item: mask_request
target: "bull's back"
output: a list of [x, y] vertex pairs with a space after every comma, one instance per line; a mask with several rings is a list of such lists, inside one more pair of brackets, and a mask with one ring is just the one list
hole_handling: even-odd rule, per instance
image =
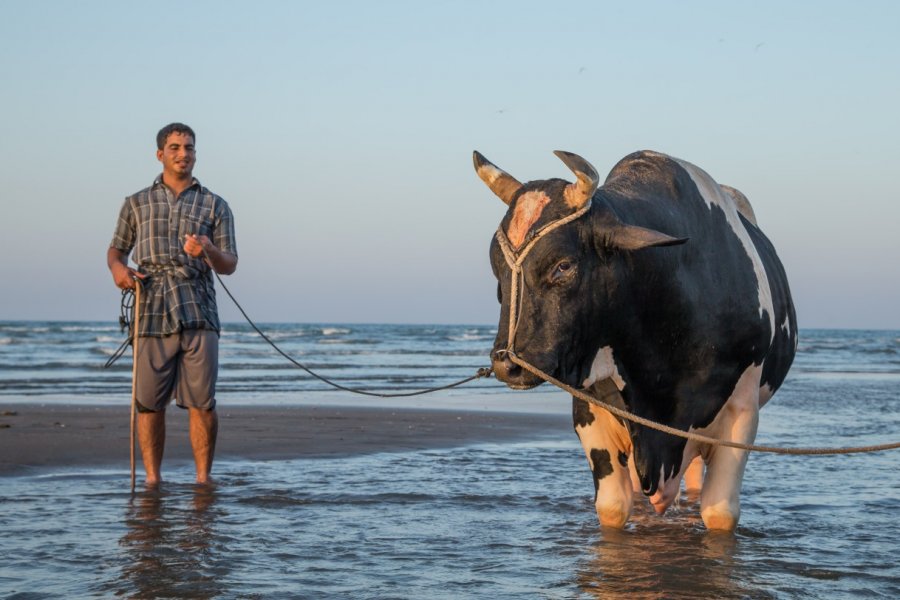
[[[769, 389], [762, 394], [765, 401], [782, 384], [793, 361], [797, 342], [796, 316], [784, 268], [771, 243], [758, 227], [750, 202], [741, 192], [728, 186], [721, 185], [705, 172], [689, 162], [652, 151], [640, 151], [625, 157], [613, 168], [604, 187], [616, 193], [613, 203], [630, 222], [690, 239], [683, 252], [694, 255], [688, 260], [691, 266], [678, 272], [684, 277], [694, 278], [693, 287], [704, 292], [694, 296], [697, 312], [712, 316], [724, 307], [729, 307], [727, 335], [732, 336], [739, 332], [751, 339], [759, 333], [761, 344], [753, 343], [757, 349], [750, 361], [763, 361], [762, 386]], [[710, 331], [703, 334], [711, 339], [723, 333]], [[716, 259], [711, 263], [707, 258], [714, 255]], [[740, 307], [738, 314], [733, 311], [735, 305]]]

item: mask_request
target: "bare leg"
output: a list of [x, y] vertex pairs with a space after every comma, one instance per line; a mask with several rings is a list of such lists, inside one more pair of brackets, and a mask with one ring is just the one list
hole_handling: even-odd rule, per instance
[[215, 410], [208, 411], [201, 409], [189, 408], [190, 415], [189, 422], [190, 436], [196, 467], [196, 483], [203, 484], [210, 482], [210, 474], [213, 462], [218, 428], [218, 418]]
[[165, 411], [150, 413], [137, 413], [137, 425], [142, 457], [146, 474], [146, 484], [150, 486], [157, 485], [161, 480], [160, 472], [165, 443], [166, 432]]

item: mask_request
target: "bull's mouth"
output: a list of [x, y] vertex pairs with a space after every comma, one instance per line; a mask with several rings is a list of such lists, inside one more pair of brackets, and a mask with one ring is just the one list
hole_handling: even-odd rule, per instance
[[504, 381], [509, 388], [517, 391], [522, 390], [527, 390], [532, 389], [540, 385], [545, 382], [542, 380], [538, 380], [535, 382], [525, 383], [509, 381]]
[[514, 390], [526, 390], [534, 388], [545, 382], [543, 379], [526, 370], [514, 363], [506, 355], [498, 357], [495, 355], [492, 361], [492, 367], [496, 377], [500, 381], [504, 383], [510, 388]]

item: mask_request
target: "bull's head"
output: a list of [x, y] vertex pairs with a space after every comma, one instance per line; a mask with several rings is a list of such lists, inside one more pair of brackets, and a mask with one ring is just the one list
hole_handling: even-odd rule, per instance
[[623, 223], [604, 200], [597, 172], [591, 164], [575, 154], [557, 151], [557, 155], [577, 177], [574, 184], [560, 179], [538, 180], [523, 184], [475, 151], [474, 162], [478, 175], [509, 208], [491, 245], [490, 255], [493, 272], [498, 279], [498, 298], [501, 304], [501, 317], [492, 354], [492, 364], [497, 378], [514, 389], [527, 389], [543, 383], [541, 379], [513, 363], [508, 356], [511, 351], [539, 369], [573, 386], [580, 386], [590, 371], [590, 365], [602, 342], [603, 330], [608, 335], [611, 328], [629, 326], [608, 322], [628, 300], [627, 283], [628, 253], [644, 248], [677, 244], [684, 241], [657, 231]]

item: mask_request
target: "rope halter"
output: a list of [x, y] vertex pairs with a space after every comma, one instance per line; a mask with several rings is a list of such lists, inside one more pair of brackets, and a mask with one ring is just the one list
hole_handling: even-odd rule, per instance
[[589, 211], [592, 203], [589, 199], [584, 206], [575, 212], [565, 217], [550, 222], [537, 230], [530, 241], [520, 250], [515, 249], [500, 224], [495, 235], [506, 262], [511, 271], [511, 284], [509, 306], [508, 339], [507, 347], [499, 353], [515, 356], [514, 344], [519, 318], [519, 310], [524, 294], [525, 284], [522, 264], [538, 241], [556, 229], [578, 219]]

